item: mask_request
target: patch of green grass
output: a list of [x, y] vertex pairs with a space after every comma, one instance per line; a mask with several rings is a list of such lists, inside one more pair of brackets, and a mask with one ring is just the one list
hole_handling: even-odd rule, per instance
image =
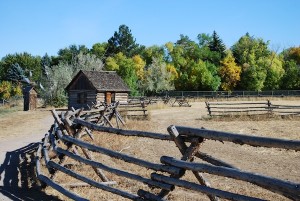
[[0, 117], [2, 117], [18, 111], [21, 111], [22, 110], [21, 106], [16, 106], [12, 107], [8, 106], [1, 106], [0, 109]]

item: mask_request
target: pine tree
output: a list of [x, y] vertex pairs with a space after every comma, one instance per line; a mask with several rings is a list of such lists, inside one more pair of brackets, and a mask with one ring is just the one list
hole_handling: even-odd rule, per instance
[[214, 31], [212, 36], [212, 40], [210, 41], [208, 46], [211, 51], [218, 52], [220, 54], [220, 58], [222, 59], [226, 56], [226, 52], [225, 54], [226, 47], [223, 42], [219, 37], [217, 33], [215, 32], [217, 31]]
[[16, 81], [21, 81], [25, 78], [24, 71], [18, 63], [14, 64], [12, 64], [12, 65], [8, 70], [8, 71], [6, 75], [7, 80]]
[[121, 52], [127, 57], [131, 57], [138, 53], [138, 49], [139, 51], [139, 46], [131, 33], [131, 31], [126, 25], [122, 25], [119, 27], [119, 31], [114, 33], [114, 37], [113, 35], [108, 41], [107, 49], [106, 53], [106, 57], [113, 56], [118, 53]]

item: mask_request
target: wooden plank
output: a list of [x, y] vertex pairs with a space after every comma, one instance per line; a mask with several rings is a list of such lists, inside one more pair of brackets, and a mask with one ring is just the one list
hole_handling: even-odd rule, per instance
[[94, 130], [111, 133], [119, 135], [128, 136], [132, 136], [145, 137], [163, 140], [167, 140], [170, 141], [171, 139], [172, 138], [168, 135], [157, 133], [140, 131], [132, 130], [126, 130], [114, 128], [100, 126], [80, 119], [74, 119], [74, 123], [78, 123], [79, 124], [87, 127], [93, 130]]
[[207, 162], [216, 166], [221, 166], [230, 168], [237, 169], [236, 167], [219, 159], [218, 159], [207, 154], [202, 152], [198, 152], [194, 155], [197, 157]]
[[158, 181], [174, 185], [180, 187], [197, 191], [208, 195], [215, 196], [226, 199], [236, 201], [262, 201], [262, 199], [256, 198], [251, 197], [233, 193], [213, 188], [202, 185], [201, 185], [186, 181], [161, 175], [152, 172], [151, 177], [152, 179]]
[[300, 200], [300, 183], [294, 183], [287, 181], [285, 181], [278, 179], [249, 172], [223, 167], [218, 167], [206, 164], [198, 163], [193, 163], [180, 160], [171, 157], [165, 156], [161, 156], [161, 162], [165, 164], [171, 165], [189, 170], [203, 172], [216, 175], [221, 176], [232, 178], [239, 180], [246, 181], [271, 191], [277, 193], [294, 200]]
[[290, 140], [271, 138], [256, 136], [243, 135], [226, 132], [212, 130], [197, 128], [193, 128], [180, 126], [176, 126], [176, 128], [180, 134], [181, 135], [185, 135], [197, 137], [202, 137], [206, 139], [222, 141], [227, 141], [242, 145], [245, 144], [253, 146], [268, 147], [288, 149], [299, 151], [300, 151], [300, 141], [298, 140]]
[[264, 105], [268, 105], [268, 102], [209, 102], [210, 105], [257, 105], [255, 104]]

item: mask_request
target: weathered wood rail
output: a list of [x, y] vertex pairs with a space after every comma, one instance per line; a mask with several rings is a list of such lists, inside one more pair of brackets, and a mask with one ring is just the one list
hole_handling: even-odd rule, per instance
[[173, 107], [177, 105], [180, 107], [191, 107], [191, 105], [189, 103], [189, 99], [186, 97], [175, 97], [175, 99], [173, 103], [172, 102], [172, 107]]
[[[210, 200], [218, 200], [222, 198], [230, 200], [240, 200], [255, 201], [264, 199], [240, 194], [218, 189], [212, 187], [207, 179], [202, 173], [221, 176], [252, 183], [260, 187], [281, 195], [292, 200], [300, 200], [300, 183], [297, 183], [241, 170], [227, 163], [208, 154], [202, 152], [200, 148], [202, 144], [209, 140], [213, 140], [257, 147], [277, 148], [291, 150], [300, 151], [300, 141], [241, 135], [219, 131], [209, 130], [202, 128], [194, 128], [178, 126], [169, 126], [167, 130], [168, 134], [156, 133], [107, 127], [88, 121], [88, 118], [80, 118], [81, 110], [71, 111], [58, 114], [54, 109], [52, 112], [55, 121], [47, 134], [41, 143], [36, 155], [36, 173], [41, 182], [53, 188], [72, 199], [77, 200], [87, 200], [83, 195], [79, 195], [66, 188], [66, 185], [55, 182], [55, 175], [60, 172], [75, 178], [84, 183], [78, 186], [89, 185], [132, 200], [165, 200], [167, 195], [178, 187], [180, 187], [198, 192], [207, 195]], [[174, 142], [173, 146], [177, 146], [182, 155], [178, 158], [167, 156], [160, 156], [160, 163], [156, 163], [132, 156], [118, 151], [95, 145], [90, 142], [83, 140], [82, 136], [87, 135], [91, 136], [95, 135], [96, 131], [104, 132], [112, 135], [129, 136]], [[154, 171], [146, 177], [138, 172], [127, 171], [113, 167], [93, 157], [95, 153], [108, 156], [112, 158], [121, 160], [129, 164], [133, 164]], [[109, 172], [113, 174], [143, 183], [152, 188], [141, 188], [135, 192], [128, 192], [118, 188], [118, 184], [114, 181], [110, 181], [104, 172]], [[64, 162], [69, 158], [79, 162], [81, 167], [90, 165], [101, 180], [101, 182], [95, 180], [73, 170]], [[183, 177], [187, 171], [191, 171], [196, 178], [196, 182], [183, 179]], [[47, 167], [50, 173], [49, 177], [45, 176], [49, 173], [42, 172], [42, 167]], [[197, 161], [201, 158], [205, 163]]]
[[260, 101], [258, 102], [254, 102], [256, 101], [250, 102], [205, 102], [208, 113], [208, 115], [213, 116], [221, 116], [252, 115], [278, 115], [283, 116], [288, 115], [299, 116], [300, 114], [300, 105], [298, 106], [286, 105], [277, 105], [273, 104], [268, 100], [265, 102]]
[[132, 100], [127, 103], [123, 103], [119, 106], [121, 114], [126, 117], [129, 118], [135, 118], [140, 119], [138, 118], [144, 119], [148, 117], [148, 111], [147, 107], [149, 103], [149, 101], [145, 101], [144, 99], [138, 99], [136, 100]]

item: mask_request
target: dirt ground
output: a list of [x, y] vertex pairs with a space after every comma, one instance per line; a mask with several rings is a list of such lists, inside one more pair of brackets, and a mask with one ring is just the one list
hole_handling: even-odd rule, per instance
[[[143, 130], [167, 134], [167, 127], [171, 125], [186, 126], [231, 132], [242, 134], [280, 138], [296, 140], [300, 140], [300, 128], [299, 119], [262, 119], [258, 121], [244, 119], [224, 120], [208, 120], [204, 102], [192, 102], [192, 107], [166, 107], [150, 109], [150, 120], [146, 121], [129, 121], [124, 129], [130, 129]], [[23, 190], [20, 178], [15, 185], [12, 181], [4, 182], [9, 168], [3, 168], [11, 164], [6, 161], [11, 160], [12, 156], [20, 158], [20, 150], [24, 150], [30, 151], [35, 143], [40, 141], [53, 123], [53, 118], [49, 110], [38, 110], [37, 111], [25, 112], [21, 111], [13, 114], [0, 117], [0, 176], [0, 201], [5, 200], [25, 200], [29, 198], [34, 199], [28, 192], [21, 192]], [[224, 143], [213, 141], [206, 141], [201, 148], [202, 151], [229, 163], [243, 170], [259, 173], [293, 182], [300, 183], [300, 154], [299, 152], [276, 149], [258, 148], [251, 147], [246, 145], [242, 146], [231, 143]], [[169, 142], [157, 141], [142, 138], [137, 140], [130, 137], [119, 139], [117, 144], [115, 137], [109, 136], [99, 135], [97, 140], [101, 146], [112, 146], [119, 151], [139, 157], [139, 156], [151, 161], [157, 162], [162, 155], [180, 156], [179, 152], [175, 145]], [[250, 184], [229, 179], [214, 176], [206, 175], [213, 187], [231, 191], [270, 200], [286, 200], [288, 199]], [[178, 189], [171, 193], [168, 199], [173, 200], [208, 200], [206, 196], [191, 192], [187, 193], [185, 189]], [[89, 198], [93, 200], [123, 200], [122, 198], [97, 190], [97, 193]], [[46, 191], [46, 193], [40, 192], [39, 199], [51, 200], [66, 199], [57, 193], [52, 194], [53, 191]], [[273, 104], [282, 104], [299, 105], [299, 100], [293, 101], [272, 101]], [[123, 187], [134, 191], [135, 183], [126, 181]], [[14, 174], [19, 174], [20, 169], [18, 167]], [[20, 191], [13, 191], [11, 187]]]

